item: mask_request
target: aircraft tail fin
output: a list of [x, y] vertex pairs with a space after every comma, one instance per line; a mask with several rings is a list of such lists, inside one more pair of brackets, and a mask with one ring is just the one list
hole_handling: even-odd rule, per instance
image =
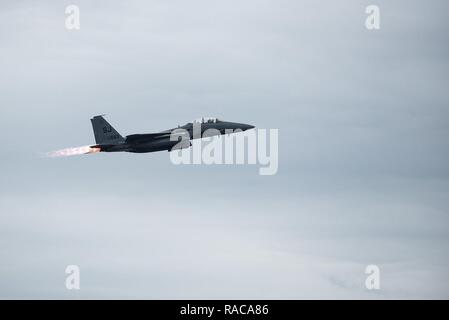
[[124, 143], [125, 140], [100, 114], [99, 116], [94, 116], [91, 120], [95, 137], [96, 142], [98, 145], [105, 144], [117, 144]]

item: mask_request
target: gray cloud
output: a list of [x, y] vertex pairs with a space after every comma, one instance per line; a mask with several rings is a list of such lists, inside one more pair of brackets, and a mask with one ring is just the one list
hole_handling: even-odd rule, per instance
[[[80, 1], [81, 31], [69, 33], [64, 27], [64, 4], [49, 1], [0, 3], [0, 93], [2, 140], [0, 194], [0, 298], [385, 298], [447, 298], [449, 221], [448, 216], [448, 91], [447, 2], [381, 1], [381, 30], [370, 33], [364, 26], [366, 1], [327, 2], [305, 1], [129, 1], [125, 3]], [[280, 162], [277, 176], [260, 177], [256, 166], [173, 166], [167, 153], [142, 154], [98, 154], [73, 158], [47, 159], [39, 156], [42, 152], [94, 142], [88, 117], [104, 113], [121, 134], [158, 131], [203, 115], [256, 124], [260, 128], [279, 128]], [[364, 288], [364, 268], [371, 263], [381, 267], [381, 290], [373, 293]], [[66, 291], [64, 270], [67, 264], [80, 264], [82, 276], [80, 292]]]

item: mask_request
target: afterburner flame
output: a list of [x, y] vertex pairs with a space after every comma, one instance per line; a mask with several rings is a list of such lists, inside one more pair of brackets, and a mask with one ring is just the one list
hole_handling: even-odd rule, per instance
[[49, 152], [47, 154], [48, 157], [65, 157], [78, 155], [85, 154], [96, 153], [101, 151], [101, 148], [92, 147], [88, 146], [82, 146], [80, 147], [68, 148], [60, 150]]

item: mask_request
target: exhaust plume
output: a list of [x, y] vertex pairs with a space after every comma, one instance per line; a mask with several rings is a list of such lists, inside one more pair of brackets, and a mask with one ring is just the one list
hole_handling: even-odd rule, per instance
[[65, 157], [78, 155], [85, 154], [96, 153], [101, 151], [101, 148], [88, 146], [82, 146], [80, 147], [68, 148], [50, 152], [46, 153], [46, 156], [51, 158], [58, 157]]

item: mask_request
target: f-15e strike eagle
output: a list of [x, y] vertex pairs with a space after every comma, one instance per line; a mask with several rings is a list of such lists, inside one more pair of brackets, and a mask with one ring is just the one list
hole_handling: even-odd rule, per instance
[[203, 118], [190, 122], [185, 125], [155, 133], [138, 134], [134, 134], [123, 137], [106, 121], [102, 115], [94, 116], [91, 120], [93, 128], [96, 144], [85, 146], [60, 150], [47, 153], [48, 157], [61, 157], [93, 153], [102, 152], [122, 152], [143, 153], [161, 151], [169, 151], [191, 147], [191, 140], [216, 135], [230, 134], [235, 132], [246, 131], [255, 127], [247, 124], [224, 121], [214, 118]]

